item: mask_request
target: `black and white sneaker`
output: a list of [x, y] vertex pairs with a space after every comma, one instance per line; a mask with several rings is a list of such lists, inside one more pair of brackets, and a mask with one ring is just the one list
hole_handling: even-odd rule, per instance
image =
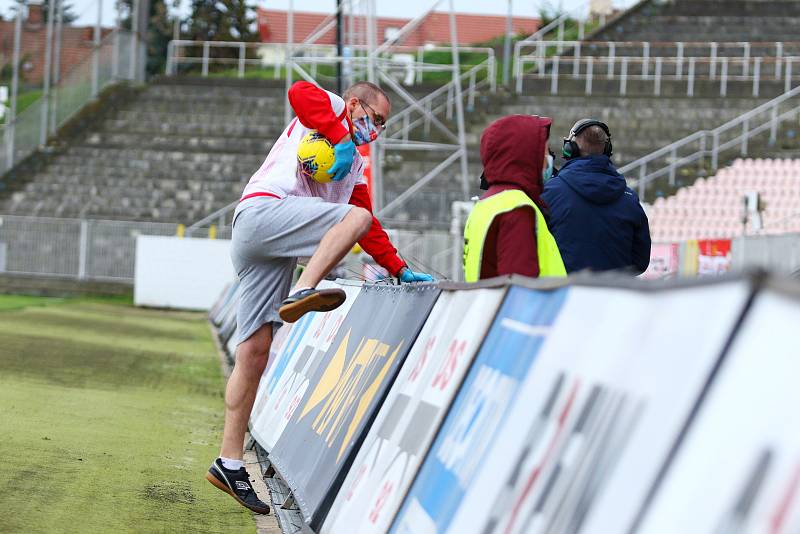
[[221, 459], [217, 458], [209, 469], [206, 475], [206, 479], [218, 488], [229, 494], [242, 505], [256, 513], [261, 514], [268, 514], [270, 510], [269, 506], [258, 498], [248, 476], [246, 469], [242, 467], [238, 470], [230, 470], [223, 467]]

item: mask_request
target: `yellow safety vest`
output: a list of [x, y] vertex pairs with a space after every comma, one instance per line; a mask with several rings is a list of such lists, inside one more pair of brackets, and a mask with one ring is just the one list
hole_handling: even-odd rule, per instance
[[463, 264], [466, 282], [473, 282], [478, 281], [482, 263], [482, 255], [485, 239], [489, 229], [495, 217], [523, 206], [530, 206], [536, 212], [536, 235], [540, 277], [566, 277], [566, 270], [555, 240], [548, 228], [543, 215], [534, 202], [523, 192], [519, 190], [506, 190], [476, 203], [467, 220], [464, 233], [464, 245]]

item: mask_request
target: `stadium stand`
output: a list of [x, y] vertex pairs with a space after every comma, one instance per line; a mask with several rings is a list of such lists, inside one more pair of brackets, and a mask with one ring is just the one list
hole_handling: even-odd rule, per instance
[[[52, 155], [48, 164], [16, 178], [0, 197], [0, 212], [7, 214], [97, 218], [191, 223], [235, 200], [283, 127], [283, 85], [180, 78], [157, 80], [128, 101], [118, 102], [87, 130], [69, 139]], [[471, 177], [480, 174], [478, 144], [482, 130], [491, 121], [509, 113], [534, 113], [555, 118], [550, 140], [554, 149], [576, 118], [593, 115], [609, 122], [615, 138], [615, 160], [619, 166], [695, 131], [729, 121], [766, 100], [750, 97], [720, 99], [716, 97], [672, 98], [639, 95], [622, 98], [609, 95], [584, 96], [577, 91], [572, 94], [521, 95], [513, 98], [486, 94], [479, 98], [470, 117], [468, 137]], [[463, 199], [455, 166], [431, 183], [407, 209], [392, 217], [396, 221], [448, 224], [450, 202]], [[389, 152], [384, 174], [386, 199], [395, 198], [439, 162], [439, 153], [405, 151], [401, 154]]]
[[[190, 224], [235, 200], [283, 127], [283, 83], [213, 78], [171, 77], [155, 79], [133, 98], [118, 101], [100, 110], [99, 119], [78, 134], [62, 138], [44, 166], [20, 170], [0, 193], [0, 213], [29, 215], [158, 221]], [[588, 95], [585, 80], [568, 69], [558, 73], [558, 91], [552, 94], [552, 65], [544, 77], [534, 72], [524, 75], [522, 95], [482, 93], [468, 111], [469, 176], [480, 175], [478, 144], [481, 132], [493, 119], [512, 113], [532, 113], [555, 118], [550, 143], [557, 152], [560, 138], [579, 117], [594, 116], [608, 122], [614, 135], [615, 162], [619, 167], [689, 134], [718, 126], [783, 93], [784, 80], [765, 80], [759, 95], [753, 96], [752, 81], [730, 79], [724, 99], [720, 95], [719, 80], [698, 80], [691, 96], [686, 93], [686, 80], [663, 80], [660, 94], [654, 94], [652, 79], [629, 80], [626, 95], [620, 95], [619, 79], [595, 79]], [[601, 41], [641, 41], [651, 43], [651, 60], [659, 49], [673, 54], [676, 39], [686, 39], [685, 55], [705, 53], [702, 45], [691, 48], [712, 27], [709, 37], [732, 45], [718, 47], [718, 57], [741, 57], [741, 41], [752, 40], [748, 57], [776, 58], [775, 41], [783, 41], [782, 58], [793, 52], [798, 35], [790, 29], [800, 15], [798, 3], [778, 0], [738, 2], [704, 0], [690, 4], [700, 10], [697, 18], [686, 15], [690, 3], [680, 0], [668, 3], [644, 1], [588, 37], [581, 50], [584, 57], [597, 45], [596, 54], [608, 54]], [[451, 201], [464, 199], [456, 165], [419, 191], [416, 199], [391, 216], [389, 222], [396, 226], [449, 227]], [[442, 160], [440, 152], [387, 152], [384, 174], [384, 200], [395, 198]], [[750, 155], [787, 157], [773, 149], [752, 143]], [[420, 128], [412, 137], [438, 141], [434, 132]], [[655, 188], [646, 200], [671, 193], [674, 189]], [[618, 56], [642, 54], [634, 46], [629, 50], [617, 49]], [[792, 140], [794, 131], [780, 131], [781, 141]], [[677, 186], [686, 185], [693, 176], [679, 178]], [[752, 27], [760, 27], [764, 32], [752, 36]], [[401, 107], [402, 99], [394, 98], [396, 112]], [[763, 18], [763, 25], [747, 17]], [[424, 95], [425, 86], [414, 89]], [[662, 29], [669, 23], [669, 34]]]
[[200, 82], [189, 86], [173, 83], [153, 83], [133, 96], [103, 109], [100, 116], [86, 129], [65, 141], [44, 167], [10, 182], [12, 186], [0, 204], [0, 212], [14, 214], [180, 222], [193, 221], [237, 198], [244, 183], [263, 160], [263, 156], [282, 129], [282, 89], [256, 84], [231, 88], [229, 83], [222, 86]]
[[700, 40], [721, 42], [744, 41], [797, 41], [800, 24], [800, 4], [793, 0], [674, 0], [670, 1], [643, 1], [589, 37], [592, 40], [615, 40], [696, 41]]
[[698, 178], [693, 185], [682, 188], [673, 196], [656, 200], [649, 213], [651, 232], [654, 241], [680, 241], [690, 239], [730, 238], [744, 235], [746, 226], [743, 221], [745, 214], [744, 195], [750, 192], [758, 192], [764, 204], [762, 218], [764, 234], [773, 235], [800, 231], [800, 159], [759, 159], [738, 159], [729, 167], [722, 169], [708, 179]]

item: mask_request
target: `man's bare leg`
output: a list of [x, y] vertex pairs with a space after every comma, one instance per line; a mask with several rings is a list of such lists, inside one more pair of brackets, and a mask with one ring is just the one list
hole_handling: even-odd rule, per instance
[[225, 418], [223, 436], [220, 457], [235, 459], [242, 459], [244, 438], [260, 379], [266, 366], [272, 339], [272, 324], [268, 323], [262, 326], [249, 338], [238, 346], [236, 352], [236, 361], [232, 372], [228, 380], [225, 396]]
[[372, 216], [368, 210], [354, 206], [343, 219], [326, 233], [299, 278], [295, 287], [300, 288], [315, 287], [339, 262], [358, 241], [364, 235], [368, 232], [372, 222]]

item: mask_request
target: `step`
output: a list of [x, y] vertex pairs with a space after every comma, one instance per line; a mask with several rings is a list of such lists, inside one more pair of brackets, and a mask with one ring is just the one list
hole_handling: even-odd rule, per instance
[[213, 152], [222, 152], [228, 154], [267, 154], [272, 147], [273, 141], [267, 141], [262, 138], [194, 136], [154, 134], [149, 135], [145, 134], [110, 132], [96, 132], [86, 136], [83, 142], [84, 146], [115, 147], [123, 148], [133, 146], [143, 149], [154, 149], [159, 148], [163, 150], [206, 153]]
[[183, 136], [222, 136], [230, 138], [242, 137], [247, 138], [258, 138], [266, 140], [273, 140], [280, 136], [283, 130], [283, 125], [277, 126], [263, 123], [249, 124], [233, 124], [229, 122], [182, 122], [171, 118], [164, 120], [122, 119], [116, 118], [103, 121], [98, 130], [102, 132], [114, 132], [138, 134], [165, 134]]
[[217, 164], [252, 163], [255, 170], [260, 166], [267, 154], [262, 155], [220, 154], [204, 152], [187, 152], [171, 150], [164, 150], [112, 147], [96, 147], [81, 145], [69, 147], [68, 154], [59, 155], [59, 157], [75, 157], [85, 160], [97, 159], [96, 158], [119, 162], [123, 165], [134, 163], [134, 165], [144, 163], [150, 166], [163, 163], [183, 165], [193, 163], [210, 165]]

